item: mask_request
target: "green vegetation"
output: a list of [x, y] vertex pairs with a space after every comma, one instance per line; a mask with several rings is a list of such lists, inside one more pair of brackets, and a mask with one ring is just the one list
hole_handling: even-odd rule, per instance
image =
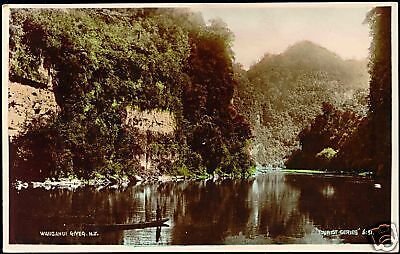
[[[207, 26], [200, 16], [185, 9], [12, 9], [10, 27], [10, 81], [42, 86], [50, 83], [61, 111], [49, 121], [37, 119], [27, 125], [24, 132], [10, 143], [10, 165], [12, 178], [40, 179], [64, 176], [91, 178], [101, 176], [121, 176], [169, 174], [200, 178], [214, 176], [245, 177], [255, 173], [254, 159], [258, 164], [308, 170], [317, 168], [332, 171], [373, 171], [381, 175], [388, 175], [391, 159], [391, 69], [390, 8], [378, 7], [369, 12], [366, 21], [370, 24], [373, 37], [369, 61], [343, 60], [334, 53], [308, 41], [298, 42], [279, 55], [267, 54], [247, 71], [233, 62], [234, 56], [231, 50], [233, 35], [221, 20], [214, 20]], [[143, 118], [130, 119], [134, 125], [126, 123], [128, 110], [170, 112], [174, 117], [174, 133], [159, 133], [138, 128]], [[368, 90], [368, 66], [370, 76]]]
[[[331, 170], [362, 171], [368, 170], [373, 172], [378, 176], [390, 179], [391, 165], [391, 68], [391, 7], [377, 7], [369, 12], [366, 20], [370, 25], [373, 39], [370, 48], [369, 71], [371, 77], [369, 83], [368, 110], [366, 116], [358, 115], [349, 109], [342, 111], [327, 103], [323, 104], [323, 114], [316, 117], [310, 126], [302, 130], [299, 135], [301, 148], [293, 152], [285, 163], [286, 167], [307, 168], [323, 168]], [[321, 156], [317, 156], [319, 151], [326, 151], [333, 148], [335, 152], [328, 153], [329, 157], [321, 160]]]
[[300, 142], [301, 148], [292, 152], [285, 163], [286, 167], [293, 168], [303, 168], [307, 169], [320, 168], [329, 168], [332, 160], [347, 140], [358, 128], [362, 117], [349, 110], [340, 110], [328, 103], [323, 103], [322, 110], [323, 113], [315, 118], [310, 125], [301, 131], [298, 136]]
[[317, 157], [321, 157], [327, 160], [328, 160], [332, 159], [336, 154], [338, 152], [333, 149], [329, 147], [330, 148], [325, 148], [315, 156]]
[[357, 131], [351, 136], [335, 158], [334, 165], [341, 166], [345, 168], [363, 168], [370, 169], [378, 175], [390, 181], [390, 177], [392, 169], [391, 164], [391, 156], [392, 152], [391, 145], [392, 139], [391, 134], [392, 128], [391, 124], [392, 106], [392, 96], [391, 33], [391, 7], [378, 7], [371, 10], [368, 14], [365, 22], [369, 24], [372, 40], [370, 48], [369, 71], [371, 77], [370, 81], [369, 108], [368, 114], [361, 123]]
[[[37, 82], [46, 82], [41, 68], [47, 70], [61, 112], [50, 121], [45, 123], [34, 122], [26, 128], [26, 134], [16, 137], [10, 145], [10, 161], [11, 177], [31, 180], [66, 174], [73, 174], [79, 177], [89, 178], [97, 175], [128, 175], [149, 173], [140, 165], [140, 158], [151, 159], [157, 172], [170, 173], [176, 172], [186, 175], [207, 173], [212, 174], [217, 170], [227, 174], [244, 176], [252, 164], [246, 147], [251, 134], [249, 126], [244, 118], [236, 112], [231, 102], [235, 85], [232, 68], [231, 33], [221, 21], [215, 21], [207, 27], [200, 17], [186, 10], [156, 9], [20, 9], [11, 11], [10, 30], [10, 79], [15, 81], [30, 80]], [[128, 107], [144, 110], [158, 109], [172, 111], [176, 119], [176, 132], [170, 135], [159, 135], [148, 131], [144, 133], [135, 127], [124, 124]]]
[[239, 111], [249, 119], [255, 137], [252, 144], [252, 154], [256, 162], [262, 165], [302, 169], [312, 169], [319, 168], [331, 171], [372, 171], [380, 175], [389, 175], [391, 158], [391, 71], [390, 8], [375, 8], [367, 15], [366, 22], [370, 24], [373, 39], [370, 49], [370, 61], [344, 60], [326, 49], [307, 41], [297, 43], [278, 55], [267, 54], [246, 72], [239, 66], [235, 66], [235, 78], [240, 82], [235, 95], [235, 102]]
[[[315, 117], [322, 113], [322, 103], [326, 102], [343, 111], [352, 110], [358, 115], [364, 115], [367, 110], [368, 80], [367, 61], [344, 60], [332, 52], [309, 41], [304, 41], [295, 44], [279, 55], [265, 54], [261, 61], [250, 67], [247, 72], [236, 66], [236, 78], [239, 82], [238, 90], [235, 95], [235, 104], [240, 112], [248, 118], [254, 131], [254, 141], [252, 145], [253, 155], [256, 161], [261, 165], [274, 166], [283, 166], [285, 157], [298, 148], [301, 142], [297, 135], [312, 122]], [[318, 147], [318, 152], [326, 147]]]

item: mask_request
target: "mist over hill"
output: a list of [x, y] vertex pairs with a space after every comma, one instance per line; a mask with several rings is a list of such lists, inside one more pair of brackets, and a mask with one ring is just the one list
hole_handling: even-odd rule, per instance
[[291, 46], [281, 54], [267, 54], [257, 63], [250, 67], [247, 72], [236, 66], [236, 77], [239, 81], [238, 87], [235, 99], [235, 104], [249, 119], [252, 125], [254, 138], [252, 153], [257, 163], [264, 165], [277, 166], [282, 164], [286, 155], [298, 147], [299, 143], [296, 138], [300, 131], [310, 123], [312, 119], [321, 113], [322, 103], [327, 102], [340, 109], [350, 109], [363, 116], [367, 110], [368, 83], [369, 77], [367, 67], [367, 60], [345, 60], [329, 50], [309, 41], [301, 41]]

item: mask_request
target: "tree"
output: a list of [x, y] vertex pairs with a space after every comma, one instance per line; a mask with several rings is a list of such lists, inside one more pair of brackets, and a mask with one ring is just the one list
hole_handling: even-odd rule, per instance
[[[224, 157], [238, 156], [237, 147], [244, 147], [249, 136], [249, 129], [244, 120], [235, 114], [231, 102], [235, 85], [232, 69], [231, 33], [223, 23], [215, 21], [208, 27], [188, 10], [158, 9], [24, 9], [11, 11], [10, 62], [10, 76], [19, 79], [35, 80], [42, 83], [40, 68], [46, 69], [61, 111], [55, 120], [47, 125], [38, 127], [55, 129], [51, 137], [59, 142], [62, 151], [48, 151], [56, 153], [69, 154], [74, 174], [89, 178], [94, 172], [130, 174], [140, 166], [137, 156], [143, 154], [144, 148], [140, 146], [144, 138], [135, 127], [125, 125], [128, 106], [140, 110], [167, 110], [176, 115], [176, 132], [173, 140], [158, 136], [150, 141], [149, 147], [159, 150], [158, 145], [168, 147], [175, 141], [180, 147], [179, 160], [172, 160], [181, 165], [187, 163], [194, 167], [207, 167], [210, 173], [220, 166]], [[195, 138], [202, 138], [208, 142], [215, 141], [213, 151], [202, 152]], [[249, 163], [235, 157], [229, 167], [247, 166]], [[21, 143], [30, 142], [28, 135], [20, 138]], [[58, 164], [53, 155], [52, 164]], [[195, 137], [194, 133], [199, 133], [200, 137]], [[17, 150], [27, 146], [20, 145]], [[193, 154], [194, 160], [188, 159]]]
[[[293, 166], [301, 166], [306, 160], [308, 167], [318, 167], [318, 160], [312, 158], [312, 154], [317, 150], [323, 147], [327, 148], [330, 147], [337, 151], [326, 166], [332, 169], [357, 171], [364, 170], [369, 170], [374, 172], [378, 176], [390, 181], [391, 169], [391, 77], [391, 7], [377, 7], [368, 12], [365, 23], [369, 23], [371, 30], [372, 40], [370, 48], [369, 71], [371, 78], [369, 84], [369, 106], [367, 115], [361, 118], [354, 118], [354, 114], [349, 111], [338, 114], [334, 113], [334, 125], [328, 124], [327, 120], [332, 111], [330, 106], [323, 111], [326, 116], [316, 118], [311, 129], [303, 130], [301, 139], [311, 140], [309, 148], [315, 150], [307, 154], [308, 149], [303, 146], [303, 149], [295, 152], [291, 155], [286, 165]], [[322, 131], [322, 128], [315, 124], [319, 121], [326, 131]], [[342, 132], [347, 129], [346, 133]]]
[[317, 116], [310, 125], [301, 131], [298, 136], [300, 142], [301, 148], [290, 155], [285, 163], [286, 167], [293, 168], [302, 168], [313, 169], [317, 168], [334, 169], [341, 169], [341, 167], [333, 168], [330, 163], [335, 157], [337, 153], [358, 128], [361, 121], [362, 117], [349, 110], [344, 111], [336, 108], [332, 105], [328, 103], [323, 103], [322, 108], [322, 114]]
[[187, 122], [185, 127], [188, 145], [195, 152], [201, 155], [204, 166], [209, 174], [218, 169], [225, 173], [234, 173], [237, 168], [247, 170], [251, 164], [249, 156], [245, 156], [244, 148], [247, 140], [251, 137], [251, 130], [245, 119], [235, 110], [232, 101], [236, 84], [233, 71], [233, 55], [231, 49], [232, 35], [221, 21], [213, 21], [209, 27], [201, 27], [190, 31], [189, 36], [191, 47], [191, 52], [186, 70], [190, 82], [184, 87], [183, 114]]

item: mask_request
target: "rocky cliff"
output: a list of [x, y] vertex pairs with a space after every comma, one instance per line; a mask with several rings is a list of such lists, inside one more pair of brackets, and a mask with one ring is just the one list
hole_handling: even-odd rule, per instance
[[25, 127], [35, 118], [48, 118], [53, 113], [57, 113], [59, 110], [59, 106], [57, 105], [53, 91], [49, 88], [37, 88], [19, 83], [13, 82], [9, 82], [8, 91], [8, 134], [11, 139], [17, 135], [22, 133], [25, 131]]
[[[17, 135], [22, 135], [28, 131], [29, 125], [34, 119], [39, 119], [43, 121], [49, 120], [51, 115], [58, 114], [60, 108], [57, 104], [53, 90], [51, 86], [40, 88], [29, 85], [23, 84], [16, 82], [9, 82], [8, 91], [8, 132], [11, 142]], [[161, 159], [153, 156], [151, 152], [147, 151], [152, 144], [146, 139], [147, 135], [172, 135], [175, 129], [176, 124], [174, 115], [167, 111], [154, 110], [142, 111], [128, 107], [126, 113], [126, 118], [123, 125], [138, 129], [138, 139], [143, 139], [144, 142], [141, 145], [145, 151], [143, 154], [137, 155], [141, 165], [144, 170], [143, 174], [148, 174], [156, 172], [156, 168], [158, 163], [154, 160]]]

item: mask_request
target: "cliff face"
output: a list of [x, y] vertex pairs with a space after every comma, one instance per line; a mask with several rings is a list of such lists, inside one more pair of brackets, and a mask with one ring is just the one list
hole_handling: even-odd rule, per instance
[[129, 126], [136, 127], [142, 132], [150, 131], [152, 132], [164, 134], [171, 134], [174, 132], [176, 124], [173, 114], [167, 111], [159, 111], [155, 110], [149, 111], [140, 111], [127, 107], [127, 115], [125, 121], [125, 125]]
[[129, 107], [127, 109], [127, 115], [123, 125], [131, 127], [138, 128], [139, 132], [139, 135], [145, 135], [144, 142], [142, 143], [144, 154], [140, 155], [139, 158], [140, 164], [144, 170], [141, 174], [157, 174], [156, 168], [160, 161], [167, 159], [174, 160], [174, 156], [168, 151], [164, 151], [163, 156], [154, 154], [150, 151], [149, 147], [152, 146], [152, 142], [148, 139], [147, 135], [173, 135], [176, 125], [175, 118], [173, 114], [167, 111], [154, 110], [146, 111], [141, 111], [133, 109]]
[[13, 82], [9, 82], [8, 91], [8, 132], [11, 139], [17, 135], [24, 133], [24, 127], [36, 117], [47, 119], [50, 115], [50, 114], [59, 112], [59, 107], [56, 102], [54, 94], [52, 90], [47, 88], [37, 88], [19, 83]]
[[[35, 118], [45, 122], [50, 120], [50, 116], [60, 112], [60, 108], [56, 101], [54, 92], [50, 85], [40, 88], [29, 85], [10, 81], [8, 85], [8, 131], [11, 142], [18, 136], [23, 135], [29, 130], [29, 125]], [[154, 110], [146, 111], [141, 111], [127, 107], [126, 116], [123, 126], [137, 128], [138, 132], [136, 134], [135, 139], [141, 140], [140, 145], [144, 152], [136, 155], [143, 170], [142, 175], [157, 175], [157, 167], [162, 158], [158, 155], [152, 153], [151, 148], [156, 141], [149, 140], [146, 136], [169, 136], [173, 135], [176, 125], [175, 118], [173, 114], [167, 111]], [[168, 151], [164, 151], [168, 154], [169, 160], [174, 158]]]
[[[9, 82], [8, 91], [8, 127], [9, 135], [11, 138], [19, 134], [23, 133], [25, 126], [36, 117], [44, 118], [48, 118], [51, 113], [58, 113], [60, 109], [56, 102], [54, 92], [49, 88], [36, 88], [28, 85], [24, 85], [14, 82]], [[157, 133], [168, 134], [173, 133], [175, 126], [175, 121], [174, 117], [171, 113], [154, 110], [152, 111], [140, 111], [128, 108], [125, 123], [126, 125], [139, 128], [140, 131], [144, 132], [149, 131]]]

